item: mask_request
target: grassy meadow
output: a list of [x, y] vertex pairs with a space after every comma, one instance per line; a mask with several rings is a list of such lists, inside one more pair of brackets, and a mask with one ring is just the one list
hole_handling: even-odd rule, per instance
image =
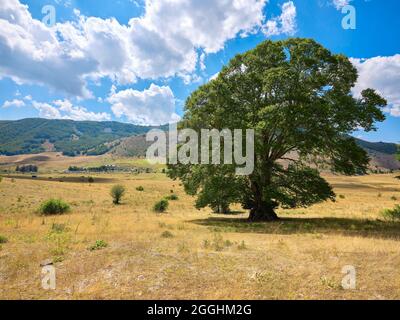
[[[239, 210], [229, 215], [215, 215], [209, 210], [196, 210], [193, 205], [194, 200], [185, 194], [179, 182], [171, 180], [161, 173], [143, 174], [113, 174], [93, 175], [93, 184], [76, 180], [60, 182], [53, 173], [44, 176], [53, 179], [37, 180], [27, 177], [20, 179], [3, 177], [0, 187], [0, 237], [4, 238], [0, 246], [0, 299], [400, 299], [400, 224], [384, 220], [380, 213], [384, 208], [393, 208], [400, 200], [400, 181], [392, 174], [351, 177], [327, 176], [338, 194], [337, 203], [326, 202], [307, 209], [279, 210], [281, 221], [272, 223], [250, 223], [246, 221], [248, 213]], [[38, 212], [41, 203], [50, 198], [61, 198], [71, 205], [71, 212], [58, 216], [42, 216]], [[45, 291], [41, 286], [41, 261], [51, 258], [56, 269], [56, 290]], [[341, 286], [342, 268], [347, 265], [355, 266], [357, 273], [356, 290], [344, 290]], [[171, 193], [178, 195], [178, 200], [170, 201], [168, 211], [160, 214], [153, 211], [154, 203]], [[113, 205], [110, 190], [115, 183], [124, 185], [127, 191], [121, 205]], [[142, 185], [143, 191], [136, 190]]]

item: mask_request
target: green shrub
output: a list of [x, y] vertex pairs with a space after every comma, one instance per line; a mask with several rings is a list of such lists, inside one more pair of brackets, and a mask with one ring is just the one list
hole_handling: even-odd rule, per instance
[[391, 200], [396, 201], [397, 201], [397, 197], [396, 196], [392, 196], [391, 199]]
[[88, 250], [93, 251], [100, 250], [109, 246], [108, 245], [104, 240], [97, 240], [93, 245], [88, 248]]
[[0, 184], [2, 181], [3, 177], [1, 175], [0, 178]]
[[50, 199], [41, 204], [40, 213], [44, 215], [57, 215], [66, 213], [70, 211], [70, 205], [60, 199]]
[[137, 191], [142, 192], [144, 191], [144, 187], [142, 186], [140, 186], [136, 188]]
[[89, 183], [94, 183], [94, 178], [93, 177], [89, 177], [88, 180]]
[[164, 212], [168, 209], [169, 203], [167, 199], [163, 199], [154, 204], [153, 210], [160, 213]]
[[341, 199], [345, 199], [345, 196], [341, 194], [342, 195], [339, 195], [340, 200]]
[[112, 187], [111, 191], [111, 195], [113, 199], [113, 203], [117, 205], [120, 204], [121, 200], [124, 195], [126, 191], [125, 187], [122, 185], [116, 185]]
[[162, 238], [172, 238], [175, 236], [169, 231], [164, 231], [161, 235]]
[[400, 220], [400, 205], [396, 205], [394, 209], [387, 209], [383, 211], [382, 210], [382, 214], [385, 219], [393, 221]]
[[8, 242], [8, 239], [4, 236], [0, 235], [0, 244], [4, 244]]
[[166, 197], [167, 200], [175, 201], [179, 200], [179, 198], [176, 194], [172, 194]]

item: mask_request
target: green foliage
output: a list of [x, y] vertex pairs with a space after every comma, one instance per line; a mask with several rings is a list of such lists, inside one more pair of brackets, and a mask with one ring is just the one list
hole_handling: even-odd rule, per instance
[[103, 240], [97, 240], [97, 241], [87, 249], [90, 251], [95, 251], [103, 249], [107, 247], [108, 247], [108, 243]]
[[[236, 56], [219, 74], [217, 78], [202, 86], [191, 95], [186, 103], [184, 117], [178, 127], [189, 128], [199, 131], [204, 128], [227, 129], [255, 129], [255, 168], [252, 174], [244, 177], [235, 175], [236, 164], [215, 166], [187, 165], [168, 165], [168, 175], [172, 178], [181, 180], [188, 194], [197, 196], [196, 207], [227, 205], [237, 202], [250, 211], [250, 220], [277, 220], [275, 210], [278, 206], [285, 208], [306, 207], [322, 201], [336, 199], [331, 187], [320, 175], [318, 170], [309, 168], [310, 162], [339, 173], [350, 175], [366, 173], [369, 162], [368, 154], [350, 136], [356, 127], [369, 131], [374, 130], [376, 121], [383, 121], [385, 117], [381, 109], [388, 103], [372, 89], [362, 90], [360, 98], [354, 98], [350, 91], [357, 80], [357, 71], [346, 56], [333, 54], [312, 39], [293, 39], [279, 41], [265, 41], [252, 50]], [[293, 158], [288, 155], [294, 152], [300, 156]], [[291, 165], [280, 165], [284, 160]]]
[[168, 196], [166, 196], [166, 199], [171, 201], [175, 201], [179, 200], [179, 198], [176, 194], [172, 194]]
[[122, 185], [114, 185], [112, 188], [110, 193], [113, 199], [113, 203], [116, 205], [120, 204], [121, 200], [124, 195], [126, 191], [125, 187]]
[[4, 236], [0, 235], [0, 244], [4, 244], [8, 242], [8, 239]]
[[92, 155], [103, 154], [110, 150], [111, 145], [107, 143], [121, 138], [143, 134], [153, 128], [115, 122], [103, 122], [60, 120], [36, 119], [25, 119], [16, 121], [0, 121], [0, 154], [11, 155], [33, 153], [39, 153], [45, 151], [43, 147], [43, 143], [48, 142], [54, 145], [55, 149], [69, 156], [74, 156], [82, 153]]
[[144, 191], [144, 187], [142, 186], [140, 186], [136, 188], [137, 191], [142, 192]]
[[169, 205], [169, 203], [167, 199], [163, 199], [157, 202], [156, 202], [153, 208], [154, 211], [159, 213], [163, 213], [164, 212], [168, 209]]
[[58, 215], [66, 213], [68, 213], [71, 209], [69, 204], [60, 199], [50, 199], [46, 201], [41, 205], [39, 210], [41, 214], [46, 215]]
[[89, 183], [94, 183], [94, 178], [93, 177], [89, 177], [88, 180]]
[[382, 212], [383, 217], [388, 220], [393, 221], [399, 221], [400, 219], [400, 205], [396, 205], [394, 209], [387, 209], [383, 211]]
[[20, 166], [17, 166], [16, 168], [16, 172], [20, 172], [24, 173], [28, 172], [29, 173], [34, 172], [38, 172], [38, 167], [35, 165], [24, 165]]

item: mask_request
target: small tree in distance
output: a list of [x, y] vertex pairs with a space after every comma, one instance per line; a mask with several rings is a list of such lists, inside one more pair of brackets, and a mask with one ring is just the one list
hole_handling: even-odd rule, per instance
[[[200, 87], [187, 99], [184, 117], [179, 125], [180, 129], [191, 128], [200, 133], [200, 129], [255, 129], [255, 154], [254, 173], [245, 177], [234, 176], [236, 165], [197, 165], [187, 164], [169, 165], [168, 175], [174, 179], [180, 179], [188, 193], [197, 196], [196, 206], [200, 207], [241, 203], [244, 208], [250, 210], [250, 221], [272, 221], [277, 219], [276, 208], [306, 207], [325, 200], [335, 200], [335, 195], [329, 183], [322, 177], [317, 169], [321, 165], [339, 173], [349, 175], [366, 173], [369, 162], [367, 154], [350, 136], [355, 129], [375, 130], [375, 122], [386, 119], [380, 109], [388, 103], [372, 89], [365, 88], [358, 96], [353, 96], [351, 91], [358, 78], [356, 69], [347, 57], [332, 53], [313, 40], [295, 38], [282, 41], [265, 41], [252, 50], [236, 56], [222, 69], [217, 78]], [[310, 162], [317, 163], [317, 168], [310, 168]]]
[[120, 204], [121, 202], [121, 200], [124, 195], [126, 191], [125, 187], [122, 185], [116, 185], [112, 187], [111, 191], [111, 195], [113, 199], [113, 203], [116, 205]]

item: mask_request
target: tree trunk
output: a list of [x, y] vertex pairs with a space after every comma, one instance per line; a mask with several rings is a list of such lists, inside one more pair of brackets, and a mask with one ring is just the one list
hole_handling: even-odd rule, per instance
[[261, 222], [263, 221], [268, 222], [275, 221], [279, 220], [279, 218], [275, 212], [274, 209], [273, 205], [270, 205], [264, 202], [257, 204], [254, 208], [252, 208], [250, 212], [249, 221], [256, 222]]

